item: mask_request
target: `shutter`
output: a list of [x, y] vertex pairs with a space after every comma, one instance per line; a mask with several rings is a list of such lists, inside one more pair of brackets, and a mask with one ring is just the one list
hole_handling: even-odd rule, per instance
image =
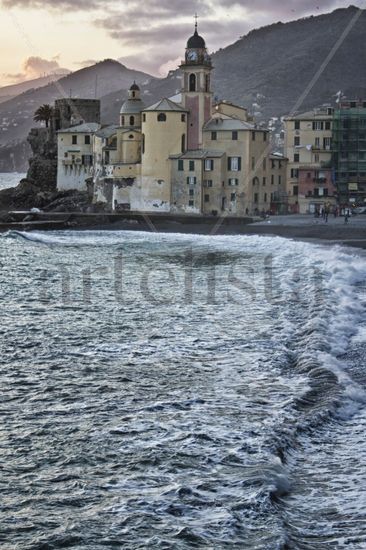
[[211, 162], [211, 169], [213, 172], [214, 168], [214, 160], [209, 161]]
[[230, 172], [231, 168], [231, 157], [228, 157], [228, 164], [227, 168]]
[[238, 157], [238, 171], [241, 171], [241, 157]]

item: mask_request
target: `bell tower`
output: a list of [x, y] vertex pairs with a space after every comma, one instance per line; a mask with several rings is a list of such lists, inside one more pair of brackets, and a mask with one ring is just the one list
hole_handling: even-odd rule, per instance
[[206, 47], [205, 41], [198, 33], [197, 15], [196, 14], [195, 33], [188, 39], [185, 55], [185, 59], [180, 66], [183, 74], [182, 83], [182, 105], [189, 111], [188, 120], [187, 145], [187, 150], [193, 150], [202, 148], [203, 136], [203, 126], [211, 118], [212, 112], [212, 103], [211, 80], [212, 63]]

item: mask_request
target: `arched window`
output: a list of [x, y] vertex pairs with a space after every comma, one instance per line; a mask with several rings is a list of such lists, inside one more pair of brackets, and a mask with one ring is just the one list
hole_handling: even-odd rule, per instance
[[189, 77], [189, 91], [192, 92], [196, 91], [196, 76], [193, 72]]
[[167, 118], [165, 113], [159, 113], [157, 119], [160, 122], [165, 122]]
[[184, 153], [185, 153], [185, 141], [186, 137], [185, 134], [183, 134], [181, 140], [181, 152]]
[[210, 91], [210, 76], [208, 75], [206, 75], [205, 80], [205, 91], [208, 92]]
[[125, 124], [125, 118], [123, 115], [121, 118], [121, 125], [124, 126]]
[[181, 121], [184, 122], [186, 121], [186, 116], [187, 115], [183, 114], [181, 116]]
[[134, 137], [134, 135], [130, 134], [129, 137], [129, 139], [133, 139]]
[[136, 94], [134, 90], [132, 93], [132, 96], [134, 99]]
[[130, 116], [130, 126], [134, 126], [135, 122], [135, 118], [134, 116]]
[[259, 185], [259, 179], [258, 177], [254, 177], [253, 180], [253, 186]]
[[145, 152], [145, 136], [146, 135], [142, 134], [142, 154], [146, 153]]

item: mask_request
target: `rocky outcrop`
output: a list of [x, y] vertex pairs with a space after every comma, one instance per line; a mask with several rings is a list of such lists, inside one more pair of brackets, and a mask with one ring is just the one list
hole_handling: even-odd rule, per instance
[[32, 151], [32, 156], [29, 162], [29, 167], [27, 175], [27, 179], [33, 182], [44, 191], [52, 191], [56, 190], [57, 180], [57, 144], [55, 132], [50, 128], [33, 128], [30, 132], [27, 139]]

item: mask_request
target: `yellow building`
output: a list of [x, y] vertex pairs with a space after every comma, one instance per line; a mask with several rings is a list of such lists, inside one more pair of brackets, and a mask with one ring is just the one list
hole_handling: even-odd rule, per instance
[[131, 209], [135, 211], [183, 213], [213, 215], [224, 214], [236, 216], [252, 215], [270, 211], [278, 191], [284, 185], [283, 170], [287, 162], [284, 157], [277, 163], [282, 175], [272, 173], [273, 159], [271, 155], [270, 135], [268, 130], [256, 125], [244, 108], [222, 100], [213, 106], [211, 84], [212, 63], [204, 39], [198, 34], [197, 23], [194, 33], [188, 40], [184, 58], [180, 66], [182, 74], [182, 93], [174, 98], [164, 98], [147, 108], [142, 101], [140, 89], [135, 83], [130, 87], [128, 100], [121, 107], [119, 125], [100, 128], [94, 133], [93, 148], [94, 201], [106, 203], [113, 210]]

